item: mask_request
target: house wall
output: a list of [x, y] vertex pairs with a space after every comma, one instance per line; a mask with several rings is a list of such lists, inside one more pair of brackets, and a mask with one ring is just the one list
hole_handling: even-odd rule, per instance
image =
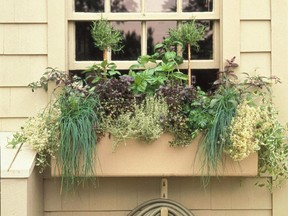
[[12, 0], [0, 0], [0, 89], [0, 131], [13, 131], [18, 130], [23, 123], [24, 119], [35, 114], [37, 111], [45, 106], [47, 102], [47, 94], [40, 90], [34, 93], [27, 86], [30, 82], [38, 80], [47, 66], [47, 56], [48, 52], [47, 47], [47, 0], [28, 0], [24, 1]]
[[[137, 206], [148, 200], [159, 198], [161, 197], [161, 178], [127, 178], [98, 178], [98, 183], [96, 186], [90, 185], [78, 191], [72, 192], [68, 195], [64, 193], [59, 197], [60, 181], [53, 179], [44, 179], [45, 188], [44, 215], [47, 216], [88, 216], [92, 215], [111, 216], [124, 216]], [[196, 216], [238, 216], [242, 215], [249, 216], [272, 216], [272, 198], [271, 194], [267, 189], [253, 186], [259, 179], [251, 178], [224, 178], [220, 180], [213, 178], [208, 186], [203, 188], [201, 178], [196, 177], [188, 178], [182, 178], [172, 177], [168, 179], [168, 198], [180, 203], [190, 210]]]
[[[66, 5], [65, 1], [53, 0], [0, 0], [0, 132], [18, 130], [26, 118], [33, 115], [46, 105], [50, 94], [38, 89], [34, 94], [27, 86], [28, 83], [39, 79], [47, 66], [56, 67], [62, 70], [67, 69], [67, 22], [65, 16]], [[262, 75], [276, 75], [284, 82], [274, 88], [275, 102], [280, 112], [280, 119], [287, 123], [288, 111], [286, 107], [288, 99], [287, 89], [288, 47], [288, 2], [284, 0], [275, 1], [269, 0], [233, 0], [221, 0], [220, 59], [229, 59], [234, 56], [239, 64], [238, 73], [245, 72], [253, 74], [255, 70]], [[287, 200], [288, 190], [287, 186], [271, 194], [267, 189], [255, 187], [254, 183], [259, 179], [251, 178], [225, 178], [220, 181], [213, 179], [207, 188], [202, 189], [199, 178], [174, 178], [168, 178], [169, 185], [168, 198], [180, 202], [192, 211], [196, 216], [207, 215], [215, 216], [222, 215], [236, 216], [241, 215], [285, 216], [288, 211]], [[160, 197], [160, 178], [99, 178], [99, 183], [96, 188], [88, 187], [80, 190], [71, 195], [59, 195], [60, 187], [60, 180], [47, 176], [44, 180], [44, 216], [74, 216], [107, 215], [111, 216], [126, 215], [127, 212], [146, 200]]]

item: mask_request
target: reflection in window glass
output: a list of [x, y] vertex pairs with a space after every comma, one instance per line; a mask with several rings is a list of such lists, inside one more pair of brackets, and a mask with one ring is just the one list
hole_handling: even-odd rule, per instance
[[112, 60], [136, 60], [141, 54], [141, 22], [136, 22], [130, 21], [132, 22], [112, 22], [113, 27], [123, 32], [124, 37], [123, 46], [123, 50], [115, 53], [112, 53]]
[[148, 21], [147, 24], [147, 54], [153, 54], [154, 46], [159, 43], [162, 43], [164, 38], [168, 36], [168, 32], [170, 28], [175, 28], [177, 24], [177, 22], [175, 21]]
[[[192, 85], [200, 87], [201, 89], [202, 90], [206, 92], [214, 91], [215, 90], [213, 84], [218, 78], [218, 74], [219, 70], [217, 69], [192, 69], [191, 71], [193, 76], [195, 77], [195, 83]], [[186, 74], [187, 74], [187, 70], [182, 70], [180, 71]]]
[[183, 12], [209, 12], [213, 11], [213, 0], [182, 0], [183, 2], [182, 8]]
[[[198, 43], [200, 47], [199, 50], [195, 49], [196, 48], [191, 48], [191, 59], [196, 60], [206, 60], [213, 59], [213, 22], [211, 21], [196, 21], [206, 26], [204, 40], [199, 41]], [[184, 59], [188, 59], [187, 48], [185, 47], [183, 54]]]
[[111, 12], [140, 12], [140, 0], [111, 0]]
[[106, 0], [76, 0], [74, 1], [75, 7], [75, 11], [78, 12], [104, 12], [104, 1]]
[[102, 60], [103, 56], [102, 51], [95, 47], [94, 44], [93, 40], [90, 33], [91, 26], [92, 22], [77, 22], [75, 23], [76, 29], [76, 61], [80, 61], [97, 60]]
[[146, 0], [146, 12], [176, 12], [176, 0]]

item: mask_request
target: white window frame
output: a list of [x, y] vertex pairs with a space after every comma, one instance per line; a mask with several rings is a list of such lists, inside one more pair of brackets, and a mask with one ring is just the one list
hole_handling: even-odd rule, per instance
[[[177, 12], [160, 12], [154, 13], [150, 12], [145, 13], [145, 0], [141, 0], [142, 11], [139, 13], [133, 13], [129, 12], [125, 13], [114, 12], [110, 12], [110, 0], [105, 0], [105, 12], [100, 13], [82, 12], [75, 12], [74, 7], [74, 0], [67, 0], [67, 10], [68, 32], [68, 70], [83, 70], [95, 63], [100, 62], [101, 61], [76, 61], [75, 54], [75, 46], [76, 42], [75, 35], [75, 21], [92, 21], [101, 19], [101, 17], [110, 21], [115, 21], [119, 20], [123, 21], [177, 21], [179, 22], [192, 19], [193, 18], [197, 20], [209, 20], [213, 21], [213, 59], [209, 60], [191, 60], [191, 69], [215, 69], [220, 68], [220, 4], [220, 0], [213, 0], [213, 12], [182, 12], [182, 0], [177, 0]], [[141, 25], [142, 30], [141, 41], [141, 55], [145, 55], [147, 49], [143, 49], [143, 47], [147, 47], [146, 27], [146, 23], [142, 22]], [[131, 65], [136, 63], [136, 61], [126, 60], [117, 61], [113, 60], [119, 70], [127, 70]], [[186, 59], [183, 64], [182, 63], [179, 68], [186, 69], [188, 65], [188, 61]], [[108, 60], [110, 55], [108, 54]]]

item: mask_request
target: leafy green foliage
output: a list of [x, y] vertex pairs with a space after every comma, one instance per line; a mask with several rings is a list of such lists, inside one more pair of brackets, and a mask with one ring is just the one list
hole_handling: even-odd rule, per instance
[[113, 136], [114, 140], [114, 150], [121, 143], [125, 143], [127, 139], [138, 139], [146, 142], [150, 142], [157, 139], [164, 132], [164, 128], [162, 124], [165, 120], [168, 113], [168, 108], [166, 103], [163, 99], [154, 97], [146, 97], [144, 101], [143, 100], [141, 104], [133, 103], [134, 108], [134, 112], [126, 112], [120, 115], [119, 115], [117, 119], [111, 118], [107, 118], [107, 131]]
[[[153, 95], [158, 88], [166, 83], [168, 80], [174, 82], [180, 83], [187, 80], [187, 75], [183, 74], [179, 69], [179, 64], [183, 64], [183, 58], [176, 53], [175, 48], [179, 43], [172, 43], [169, 38], [164, 40], [164, 42], [155, 46], [155, 53], [152, 55], [146, 55], [138, 57], [138, 64], [132, 65], [130, 68], [129, 76], [134, 77], [134, 81], [131, 85], [131, 88], [135, 94], [146, 94], [150, 96]], [[162, 61], [156, 61], [160, 59]]]
[[46, 71], [40, 79], [39, 81], [33, 82], [28, 85], [30, 87], [31, 87], [33, 92], [38, 88], [43, 88], [46, 92], [48, 89], [48, 85], [49, 81], [55, 81], [56, 83], [56, 85], [58, 85], [62, 83], [65, 83], [68, 79], [67, 74], [64, 72], [58, 70], [54, 68], [49, 67], [48, 66]]
[[98, 64], [94, 64], [88, 68], [84, 71], [82, 73], [86, 75], [86, 82], [91, 86], [95, 85], [96, 83], [102, 79], [112, 78], [113, 77], [121, 75], [121, 73], [120, 72], [116, 70], [116, 64], [112, 62], [108, 63], [108, 62], [109, 61], [105, 60]]
[[27, 143], [32, 146], [33, 149], [38, 153], [36, 161], [36, 166], [38, 166], [40, 172], [43, 172], [45, 168], [49, 167], [50, 157], [55, 157], [57, 151], [59, 146], [59, 121], [58, 121], [61, 114], [59, 108], [58, 102], [53, 104], [49, 104], [44, 111], [38, 113], [36, 116], [28, 118], [25, 122], [20, 131], [14, 134], [12, 140], [8, 144], [14, 147], [21, 143]]
[[158, 90], [156, 95], [163, 97], [166, 102], [168, 106], [168, 110], [169, 110], [167, 118], [165, 122], [165, 126], [166, 130], [174, 134], [174, 138], [171, 142], [171, 146], [182, 146], [189, 145], [192, 139], [196, 137], [192, 135], [193, 132], [187, 127], [188, 119], [183, 109], [187, 104], [191, 104], [195, 100], [197, 93], [196, 89], [193, 87], [187, 87], [183, 85], [177, 84], [169, 84], [165, 86], [161, 86]]
[[121, 32], [118, 30], [114, 29], [112, 25], [106, 20], [102, 19], [100, 20], [93, 21], [91, 28], [91, 35], [94, 41], [94, 45], [103, 51], [109, 48], [113, 51], [119, 51], [123, 48], [121, 44], [123, 40], [123, 36]]
[[94, 110], [98, 103], [97, 99], [91, 95], [86, 96], [82, 93], [72, 88], [66, 87], [60, 97], [59, 101], [61, 112], [61, 116], [59, 120], [61, 134], [60, 135], [60, 143], [57, 160], [57, 165], [62, 169], [62, 184], [68, 189], [75, 186], [80, 183], [77, 177], [81, 174], [87, 177], [92, 175], [95, 171], [94, 165], [96, 148], [97, 138], [96, 129], [100, 121], [98, 116]]
[[202, 143], [201, 147], [204, 154], [204, 158], [203, 163], [207, 165], [208, 172], [213, 171], [217, 172], [218, 162], [222, 161], [223, 151], [227, 142], [227, 137], [228, 129], [233, 118], [235, 114], [239, 103], [240, 95], [237, 89], [231, 88], [220, 88], [212, 99], [210, 103], [210, 109], [213, 111], [214, 117], [212, 121], [211, 127], [209, 127], [204, 137], [203, 143]]
[[267, 182], [268, 188], [272, 189], [276, 187], [280, 187], [284, 182], [288, 180], [288, 163], [287, 165], [288, 157], [288, 148], [287, 127], [282, 126], [277, 118], [278, 113], [272, 107], [268, 107], [270, 124], [261, 134], [260, 138], [261, 144], [258, 156], [259, 158], [259, 166], [258, 164], [260, 174], [268, 174], [272, 176], [272, 182]]
[[194, 138], [199, 135], [200, 131], [205, 133], [208, 128], [211, 127], [214, 113], [212, 109], [210, 109], [210, 107], [211, 97], [204, 92], [199, 88], [197, 90], [197, 95], [194, 101], [193, 101], [189, 104], [190, 103], [185, 104], [183, 108], [184, 113], [188, 116], [187, 122], [187, 126], [191, 132], [192, 137]]
[[184, 23], [177, 28], [175, 29], [171, 29], [169, 30], [169, 34], [172, 40], [181, 42], [184, 46], [189, 45], [196, 48], [197, 49], [199, 49], [198, 41], [202, 39], [204, 35], [205, 31], [205, 27], [203, 25], [196, 23], [197, 22], [193, 19], [192, 21]]
[[124, 112], [132, 112], [134, 109], [133, 105], [134, 97], [133, 93], [130, 88], [131, 82], [134, 80], [126, 76], [123, 76], [118, 79], [114, 78], [109, 79], [106, 81], [103, 80], [97, 83], [95, 87], [95, 92], [99, 99], [102, 111], [103, 111], [105, 116], [113, 118], [117, 118], [118, 116]]
[[[255, 135], [256, 145], [250, 152], [244, 151], [245, 157], [260, 146], [259, 155], [259, 172], [272, 174], [273, 185], [288, 179], [288, 150], [286, 128], [281, 125], [277, 119], [277, 113], [273, 108], [271, 86], [272, 80], [276, 83], [281, 82], [277, 77], [268, 78], [261, 76], [248, 76], [244, 82], [239, 83], [233, 69], [239, 65], [235, 61], [235, 57], [227, 61], [224, 71], [219, 73], [219, 78], [214, 84], [216, 90], [210, 96], [192, 86], [185, 86], [187, 76], [180, 71], [179, 65], [183, 63], [183, 59], [176, 49], [187, 45], [199, 48], [198, 42], [203, 36], [205, 28], [193, 20], [169, 31], [170, 36], [154, 47], [154, 54], [139, 56], [137, 64], [131, 66], [128, 75], [121, 75], [113, 62], [109, 64], [105, 57], [103, 62], [93, 65], [83, 72], [87, 78], [83, 81], [78, 77], [70, 77], [66, 74], [50, 67], [39, 81], [30, 84], [31, 90], [41, 87], [47, 90], [49, 81], [54, 81], [62, 86], [62, 91], [53, 105], [51, 112], [43, 112], [33, 118], [29, 119], [30, 125], [24, 125], [22, 132], [15, 134], [11, 143], [14, 147], [17, 143], [26, 142], [31, 144], [39, 154], [38, 163], [47, 166], [47, 156], [57, 156], [57, 165], [62, 169], [62, 183], [68, 189], [77, 185], [95, 173], [94, 163], [97, 143], [99, 139], [99, 135], [105, 131], [109, 132], [114, 139], [114, 148], [128, 139], [137, 139], [147, 142], [151, 142], [156, 139], [164, 132], [171, 132], [175, 138], [170, 142], [170, 146], [187, 146], [201, 132], [203, 138], [200, 145], [203, 155], [203, 168], [208, 169], [208, 173], [217, 172], [218, 164], [224, 163], [223, 158], [224, 153], [237, 159], [242, 151], [232, 142], [241, 139], [234, 123], [237, 116], [241, 118], [241, 104], [249, 106], [258, 104], [261, 115], [250, 119], [253, 123], [245, 128]], [[123, 38], [121, 32], [117, 31], [105, 20], [93, 21], [91, 33], [96, 46], [103, 50], [110, 48], [114, 52], [122, 49], [120, 44]], [[233, 140], [230, 135], [237, 134], [238, 138]], [[247, 147], [247, 142], [243, 139], [241, 144]], [[240, 126], [244, 121], [237, 121]], [[258, 113], [256, 109], [250, 112]], [[84, 178], [77, 177], [83, 174]], [[231, 150], [236, 152], [226, 153]]]

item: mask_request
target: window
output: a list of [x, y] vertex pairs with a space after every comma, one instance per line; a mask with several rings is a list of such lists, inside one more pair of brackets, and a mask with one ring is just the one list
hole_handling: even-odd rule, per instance
[[[203, 80], [203, 75], [208, 76], [207, 80], [215, 76], [214, 72], [219, 69], [220, 62], [219, 61], [219, 37], [220, 33], [219, 26], [220, 17], [219, 12], [219, 1], [207, 0], [109, 0], [69, 0], [68, 8], [69, 52], [69, 70], [83, 70], [92, 64], [102, 60], [102, 52], [94, 47], [92, 39], [90, 35], [90, 27], [93, 20], [104, 18], [110, 21], [114, 27], [122, 31], [124, 36], [124, 48], [123, 53], [108, 53], [108, 59], [116, 63], [119, 70], [127, 70], [131, 64], [134, 64], [140, 55], [151, 54], [154, 46], [167, 36], [168, 28], [174, 28], [182, 22], [194, 18], [199, 22], [206, 26], [206, 32], [205, 39], [199, 43], [200, 47], [200, 51], [192, 50], [191, 65], [192, 71], [194, 70], [196, 75], [201, 73], [201, 80]], [[186, 61], [180, 66], [183, 70], [187, 68], [187, 53], [183, 51], [183, 56]]]

